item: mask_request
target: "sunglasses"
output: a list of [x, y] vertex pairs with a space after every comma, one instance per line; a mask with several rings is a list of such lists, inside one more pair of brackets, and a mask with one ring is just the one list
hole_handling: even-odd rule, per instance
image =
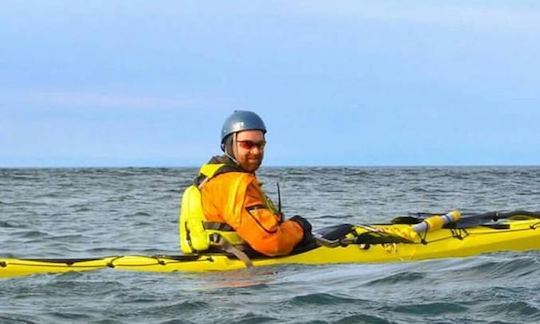
[[263, 150], [266, 144], [266, 141], [256, 142], [248, 140], [238, 140], [237, 142], [241, 148], [248, 150], [250, 150], [255, 147], [256, 147], [260, 150]]

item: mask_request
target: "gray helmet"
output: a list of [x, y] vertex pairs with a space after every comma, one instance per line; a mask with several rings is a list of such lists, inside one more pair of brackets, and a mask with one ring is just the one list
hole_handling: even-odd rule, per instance
[[266, 127], [263, 121], [256, 113], [249, 111], [235, 110], [225, 121], [222, 127], [221, 134], [221, 143], [223, 144], [225, 139], [230, 135], [237, 132], [248, 130], [261, 130], [265, 135], [266, 131]]

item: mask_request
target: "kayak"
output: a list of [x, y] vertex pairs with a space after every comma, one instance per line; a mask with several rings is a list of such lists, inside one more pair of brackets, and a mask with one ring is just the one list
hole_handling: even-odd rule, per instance
[[[515, 251], [540, 250], [540, 213], [515, 211], [506, 213], [491, 212], [462, 218], [458, 221], [450, 221], [446, 224], [440, 223], [441, 217], [437, 215], [419, 213], [414, 216], [398, 217], [389, 224], [360, 225], [342, 224], [322, 229], [315, 234], [316, 240], [309, 246], [297, 249], [291, 255], [279, 257], [251, 256], [249, 266], [258, 267], [291, 264], [304, 264], [369, 263], [402, 262], [439, 258], [464, 257], [502, 251]], [[99, 257], [100, 258], [40, 259], [0, 258], [0, 278], [6, 278], [48, 273], [78, 272], [105, 269], [112, 269], [124, 271], [167, 272], [197, 272], [234, 270], [246, 268], [245, 262], [228, 253], [221, 252], [195, 254], [142, 256], [134, 255]], [[439, 228], [430, 221], [438, 216]], [[423, 228], [420, 232], [412, 230], [416, 228]]]

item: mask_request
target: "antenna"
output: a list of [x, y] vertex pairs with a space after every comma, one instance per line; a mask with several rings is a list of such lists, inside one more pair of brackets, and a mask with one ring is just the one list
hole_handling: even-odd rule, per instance
[[276, 183], [277, 187], [278, 201], [278, 211], [281, 215], [281, 209], [282, 205], [281, 204], [281, 198], [279, 182]]

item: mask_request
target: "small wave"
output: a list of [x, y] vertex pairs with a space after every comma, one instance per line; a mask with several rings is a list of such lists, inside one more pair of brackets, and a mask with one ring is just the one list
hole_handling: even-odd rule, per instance
[[240, 323], [244, 324], [253, 323], [253, 324], [277, 321], [279, 319], [277, 318], [270, 317], [268, 316], [255, 314], [251, 312], [247, 314], [238, 319], [238, 321], [235, 320], [236, 323]]
[[97, 247], [95, 248], [86, 249], [82, 252], [88, 253], [91, 255], [97, 254], [102, 255], [122, 255], [133, 254], [133, 249], [121, 248], [98, 247]]
[[78, 213], [87, 212], [92, 211], [92, 209], [87, 207], [80, 207], [78, 208], [73, 212]]
[[405, 282], [406, 283], [410, 283], [416, 281], [423, 280], [426, 276], [425, 274], [416, 272], [404, 272], [390, 275], [385, 277], [373, 280], [366, 283], [366, 286], [393, 285]]
[[134, 200], [137, 198], [131, 195], [119, 195], [117, 196], [113, 196], [106, 199], [105, 202], [120, 202]]
[[525, 320], [530, 323], [536, 323], [540, 322], [540, 308], [536, 306], [531, 303], [524, 301], [518, 301], [514, 302], [510, 302], [499, 304], [486, 306], [484, 309], [487, 313], [498, 314], [502, 317], [506, 318], [506, 320], [511, 320], [514, 316]]
[[333, 323], [339, 324], [360, 323], [370, 323], [379, 324], [394, 323], [383, 318], [376, 316], [364, 314], [358, 314], [356, 315], [347, 316], [345, 317], [340, 319]]
[[16, 225], [8, 221], [0, 221], [0, 227], [3, 228], [24, 228], [24, 226], [20, 225]]
[[62, 321], [68, 321], [87, 322], [92, 319], [93, 319], [93, 317], [86, 313], [80, 312], [82, 313], [68, 312], [48, 312], [43, 315], [45, 318], [48, 317], [55, 321], [61, 320]]
[[25, 231], [16, 233], [16, 234], [19, 238], [26, 239], [40, 239], [45, 238], [50, 236], [48, 233], [40, 231], [30, 230], [32, 231]]
[[151, 227], [155, 224], [148, 222], [136, 222], [135, 224], [134, 222], [134, 227], [138, 227], [153, 228]]
[[[183, 301], [165, 304], [165, 302], [157, 302], [153, 301], [148, 303], [136, 303], [137, 309], [141, 312], [143, 312], [146, 319], [151, 319], [158, 320], [162, 323], [164, 319], [168, 322], [174, 323], [176, 321], [180, 318], [182, 318], [183, 322], [190, 319], [195, 323], [204, 321], [204, 314], [212, 314], [208, 310], [212, 308], [211, 304], [201, 301]], [[132, 296], [128, 295], [120, 297], [122, 299], [126, 299], [131, 305]], [[152, 320], [148, 321], [151, 322], [155, 322]]]
[[131, 217], [150, 217], [151, 215], [151, 214], [144, 212], [137, 212], [135, 213], [126, 215], [126, 216]]
[[21, 181], [19, 180], [27, 181], [25, 180], [31, 181], [35, 181], [39, 179], [39, 177], [32, 175], [23, 175], [11, 174], [11, 176], [9, 172], [7, 174], [7, 180], [16, 181]]
[[55, 236], [50, 239], [52, 239], [56, 241], [61, 241], [65, 242], [66, 241], [71, 241], [80, 239], [84, 237], [84, 235], [80, 234], [66, 234], [62, 235], [55, 235]]
[[[49, 292], [60, 292], [64, 291], [73, 294], [83, 294], [91, 296], [98, 296], [106, 294], [120, 294], [126, 287], [125, 283], [115, 280], [106, 280], [107, 278], [98, 270], [92, 273], [78, 272], [69, 272], [58, 274], [52, 279], [43, 284], [40, 288], [45, 295]], [[97, 281], [93, 280], [99, 277]]]
[[174, 303], [167, 305], [160, 306], [156, 307], [152, 306], [152, 312], [158, 314], [176, 314], [180, 311], [192, 311], [203, 310], [208, 309], [209, 305], [208, 303], [200, 301], [181, 301], [183, 302]]
[[348, 303], [358, 303], [360, 299], [355, 299], [346, 297], [336, 296], [331, 294], [325, 293], [314, 293], [316, 294], [311, 294], [293, 297], [289, 302], [294, 305], [313, 305], [311, 304], [320, 305], [334, 305]]
[[468, 277], [477, 277], [481, 274], [483, 279], [495, 279], [503, 277], [513, 278], [531, 274], [535, 272], [540, 272], [538, 265], [538, 257], [535, 258], [538, 254], [534, 252], [517, 254], [512, 252], [506, 253], [498, 253], [493, 255], [479, 256], [475, 258], [469, 259], [452, 269], [459, 271], [460, 278], [465, 279]]
[[57, 198], [64, 197], [66, 193], [64, 192], [66, 191], [52, 191], [54, 192], [49, 192], [41, 194], [36, 195], [35, 198], [37, 199], [41, 199], [46, 198], [44, 199], [53, 198]]
[[387, 311], [403, 313], [418, 315], [418, 314], [429, 315], [433, 315], [453, 313], [462, 313], [467, 311], [468, 307], [461, 305], [457, 303], [451, 303], [436, 302], [432, 303], [414, 304], [405, 305], [401, 305], [387, 308]]
[[35, 321], [28, 319], [32, 317], [33, 316], [21, 314], [19, 311], [17, 314], [13, 314], [5, 313], [2, 315], [0, 315], [0, 322], [3, 323], [14, 323], [27, 324], [31, 324], [40, 323], [42, 319], [35, 319]]
[[48, 204], [41, 202], [31, 201], [26, 200], [22, 200], [18, 201], [15, 201], [9, 204], [16, 207], [22, 207], [26, 208], [31, 207], [45, 206]]

